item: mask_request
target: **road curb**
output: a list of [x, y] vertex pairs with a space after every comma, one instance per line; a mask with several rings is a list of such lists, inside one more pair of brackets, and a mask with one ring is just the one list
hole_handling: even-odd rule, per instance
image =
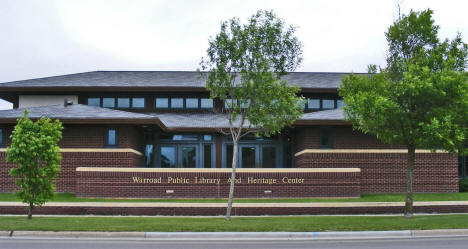
[[332, 232], [97, 232], [53, 231], [0, 231], [0, 237], [24, 238], [29, 237], [34, 237], [38, 238], [42, 237], [69, 238], [123, 238], [162, 240], [318, 240], [322, 239], [326, 240], [341, 239], [367, 239], [390, 238], [404, 238], [458, 236], [468, 236], [468, 229], [438, 229], [436, 230], [408, 230], [386, 231], [354, 231]]

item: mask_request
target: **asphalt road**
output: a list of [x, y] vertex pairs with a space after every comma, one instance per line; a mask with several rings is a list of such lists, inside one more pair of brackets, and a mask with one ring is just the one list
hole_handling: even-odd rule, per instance
[[104, 239], [82, 238], [78, 239], [58, 238], [0, 238], [0, 249], [15, 249], [19, 248], [36, 249], [54, 249], [58, 248], [73, 249], [103, 249], [107, 248], [118, 249], [124, 248], [137, 249], [149, 248], [156, 249], [177, 249], [181, 248], [208, 249], [212, 248], [229, 249], [275, 249], [279, 248], [298, 249], [312, 248], [317, 249], [323, 248], [332, 249], [340, 248], [353, 249], [363, 249], [396, 248], [403, 249], [407, 248], [416, 249], [441, 249], [468, 248], [468, 237], [444, 237], [440, 238], [421, 238], [399, 239], [374, 239], [362, 240], [358, 239], [348, 240], [326, 240], [304, 241], [247, 241], [243, 240], [233, 241], [168, 241], [146, 240]]

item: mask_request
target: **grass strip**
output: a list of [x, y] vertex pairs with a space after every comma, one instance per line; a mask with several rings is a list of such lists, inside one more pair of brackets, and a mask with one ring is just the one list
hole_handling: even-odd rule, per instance
[[[297, 203], [320, 202], [403, 202], [405, 199], [405, 194], [371, 194], [367, 195], [362, 195], [361, 198], [332, 198], [328, 199], [320, 198], [276, 198], [254, 199], [235, 199], [234, 201], [238, 203]], [[227, 201], [226, 199], [122, 199], [100, 198], [79, 198], [70, 193], [56, 193], [51, 201], [54, 202], [170, 202], [215, 203], [223, 203]], [[416, 193], [414, 197], [414, 201], [468, 201], [468, 192], [464, 192], [460, 193]], [[12, 193], [0, 193], [0, 201], [22, 201]]]
[[31, 220], [27, 220], [25, 216], [0, 216], [0, 230], [16, 231], [20, 230], [41, 231], [137, 231], [181, 232], [185, 231], [202, 232], [217, 232], [226, 231], [249, 232], [271, 232], [288, 231], [301, 232], [324, 231], [403, 230], [450, 229], [468, 228], [468, 215], [426, 215], [422, 216], [416, 216], [412, 219], [406, 219], [400, 216], [307, 216], [273, 217], [235, 217], [229, 222], [225, 221], [223, 217], [215, 218], [158, 217], [35, 217]]

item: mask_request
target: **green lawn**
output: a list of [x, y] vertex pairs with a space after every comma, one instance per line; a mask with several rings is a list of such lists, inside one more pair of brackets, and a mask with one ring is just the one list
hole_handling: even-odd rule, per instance
[[187, 231], [207, 232], [226, 231], [295, 231], [299, 232], [316, 231], [350, 231], [373, 230], [412, 230], [468, 228], [468, 215], [428, 215], [424, 216], [415, 216], [411, 221], [400, 216], [313, 216], [279, 217], [235, 217], [229, 222], [225, 221], [222, 217], [216, 218], [148, 217], [35, 217], [31, 220], [27, 220], [26, 216], [6, 216], [0, 217], [0, 230], [14, 231], [19, 230], [68, 231], [158, 231], [166, 232]]
[[[370, 195], [364, 195], [360, 198], [333, 199], [315, 198], [276, 199], [235, 199], [234, 201], [238, 203], [254, 202], [261, 203], [284, 202], [361, 202], [403, 202], [405, 198], [405, 194], [374, 194]], [[78, 198], [73, 194], [66, 193], [55, 194], [53, 201], [56, 202], [186, 202], [209, 203], [219, 203], [226, 202], [226, 199], [115, 199], [93, 198]], [[451, 193], [433, 194], [429, 193], [419, 194], [415, 194], [414, 201], [468, 201], [468, 192], [463, 192], [461, 193]], [[0, 201], [20, 201], [14, 194], [8, 193], [0, 193]]]

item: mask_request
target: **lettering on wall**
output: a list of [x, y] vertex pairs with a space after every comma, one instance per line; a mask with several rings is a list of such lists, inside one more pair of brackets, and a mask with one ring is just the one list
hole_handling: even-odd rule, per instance
[[[208, 178], [200, 176], [196, 176], [191, 178], [171, 176], [166, 177], [150, 178], [144, 178], [136, 176], [131, 177], [133, 183], [140, 184], [202, 184], [211, 185], [230, 184], [231, 180], [230, 178], [225, 179], [221, 178]], [[304, 178], [299, 178], [295, 177], [291, 178], [284, 176], [276, 178], [252, 177], [248, 177], [242, 178], [243, 177], [236, 178], [235, 183], [238, 184], [265, 185], [277, 185], [284, 184], [282, 185], [293, 184], [305, 184]]]

